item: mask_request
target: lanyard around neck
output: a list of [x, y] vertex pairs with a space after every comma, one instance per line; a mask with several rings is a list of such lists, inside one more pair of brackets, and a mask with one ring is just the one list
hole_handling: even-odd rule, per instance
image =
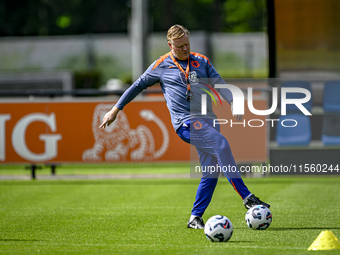
[[190, 84], [188, 79], [189, 75], [190, 68], [189, 65], [189, 56], [188, 58], [188, 62], [185, 72], [184, 70], [180, 64], [178, 62], [173, 55], [172, 50], [170, 53], [170, 56], [172, 60], [174, 63], [185, 76], [187, 81], [187, 88], [190, 92]]

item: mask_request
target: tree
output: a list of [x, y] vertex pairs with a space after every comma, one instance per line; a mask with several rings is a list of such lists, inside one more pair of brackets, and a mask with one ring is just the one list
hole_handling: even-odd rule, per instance
[[266, 6], [264, 0], [227, 0], [224, 5], [225, 9], [226, 17], [226, 27], [223, 31], [230, 32], [255, 32], [264, 31], [266, 23], [265, 21], [266, 13]]
[[[17, 0], [2, 0], [0, 3], [0, 36], [25, 36], [48, 35], [63, 35], [97, 33], [124, 33], [128, 32], [128, 26], [131, 13], [130, 0], [27, 0], [23, 1]], [[182, 24], [190, 30], [204, 30], [210, 32], [252, 32], [264, 30], [265, 0], [149, 0], [150, 27], [150, 31], [165, 31], [173, 24]]]

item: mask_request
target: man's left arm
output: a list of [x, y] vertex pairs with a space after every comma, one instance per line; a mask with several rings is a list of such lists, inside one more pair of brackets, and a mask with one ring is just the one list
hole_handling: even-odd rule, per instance
[[[219, 74], [216, 70], [211, 63], [208, 63], [207, 69], [210, 85], [211, 83], [211, 86], [215, 87], [216, 84], [226, 84], [226, 83]], [[230, 90], [226, 88], [218, 88], [216, 89], [220, 94], [231, 106], [231, 110], [233, 115], [237, 121], [243, 120], [242, 119], [243, 115], [234, 115], [233, 112], [233, 96]]]
[[[210, 62], [209, 62], [207, 66], [207, 71], [210, 85], [215, 88], [215, 85], [218, 84], [226, 84], [225, 82], [213, 66]], [[216, 90], [220, 93], [223, 98], [231, 105], [231, 103], [233, 100], [233, 96], [230, 90], [225, 88], [217, 88]]]

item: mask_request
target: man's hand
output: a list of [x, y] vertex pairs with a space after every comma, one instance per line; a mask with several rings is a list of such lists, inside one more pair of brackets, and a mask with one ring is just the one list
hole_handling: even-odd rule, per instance
[[104, 116], [102, 122], [102, 124], [98, 127], [101, 128], [105, 128], [105, 127], [110, 125], [116, 118], [118, 113], [120, 110], [120, 109], [114, 106], [111, 111], [107, 112]]
[[241, 121], [243, 117], [243, 115], [234, 115], [233, 112], [233, 102], [231, 102], [230, 106], [231, 104], [231, 109], [232, 113], [236, 120], [237, 121]]

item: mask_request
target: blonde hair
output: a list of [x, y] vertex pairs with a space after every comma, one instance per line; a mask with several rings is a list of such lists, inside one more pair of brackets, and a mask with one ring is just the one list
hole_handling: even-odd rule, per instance
[[184, 27], [180, 25], [176, 24], [177, 25], [173, 25], [168, 31], [167, 34], [167, 41], [171, 43], [174, 39], [178, 39], [184, 36], [185, 34], [189, 36], [189, 31]]

